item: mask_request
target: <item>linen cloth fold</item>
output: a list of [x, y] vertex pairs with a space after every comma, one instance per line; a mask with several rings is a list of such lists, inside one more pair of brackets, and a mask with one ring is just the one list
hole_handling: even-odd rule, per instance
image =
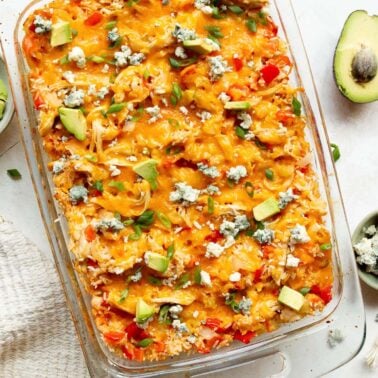
[[35, 245], [26, 239], [21, 232], [14, 229], [13, 225], [0, 217], [0, 368], [0, 377], [8, 378], [61, 377], [90, 377], [76, 336], [74, 326], [65, 302], [65, 298], [59, 279], [52, 262], [42, 255]]

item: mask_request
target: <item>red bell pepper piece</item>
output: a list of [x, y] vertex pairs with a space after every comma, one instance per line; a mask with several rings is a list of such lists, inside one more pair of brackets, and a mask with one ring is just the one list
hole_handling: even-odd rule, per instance
[[102, 14], [99, 12], [95, 12], [85, 20], [84, 24], [88, 26], [94, 26], [101, 22], [103, 18]]
[[240, 71], [243, 67], [243, 63], [242, 59], [241, 59], [237, 57], [233, 57], [232, 62], [233, 60], [233, 64], [235, 71]]
[[322, 288], [321, 289], [319, 285], [313, 285], [311, 288], [310, 293], [312, 293], [318, 296], [322, 299], [325, 304], [329, 303], [332, 299], [332, 285], [329, 285]]
[[129, 339], [133, 339], [136, 341], [140, 341], [144, 339], [149, 337], [148, 333], [144, 330], [138, 327], [136, 323], [135, 322], [132, 322], [126, 327], [125, 331], [128, 336]]
[[205, 326], [209, 328], [218, 333], [224, 333], [228, 330], [226, 328], [222, 327], [221, 326], [221, 322], [219, 319], [213, 318], [207, 318], [205, 322]]
[[251, 340], [256, 335], [255, 332], [251, 331], [247, 331], [243, 336], [239, 330], [235, 332], [234, 336], [234, 340], [238, 340], [246, 344], [248, 344]]
[[267, 64], [269, 65], [264, 66], [260, 71], [263, 78], [266, 84], [268, 85], [279, 75], [280, 71], [278, 67], [272, 64]]
[[205, 237], [206, 242], [207, 241], [216, 243], [217, 242], [223, 238], [223, 236], [220, 232], [219, 230], [213, 230], [210, 234]]
[[125, 335], [125, 333], [114, 331], [110, 331], [103, 334], [107, 342], [112, 344], [120, 342], [124, 337]]
[[261, 267], [254, 272], [254, 278], [253, 283], [257, 283], [261, 281], [261, 278], [264, 271], [264, 266]]
[[91, 242], [95, 240], [96, 236], [96, 232], [92, 225], [88, 225], [85, 230], [84, 233], [85, 233], [85, 237], [88, 242]]
[[43, 97], [41, 96], [39, 92], [37, 92], [34, 97], [34, 103], [35, 109], [40, 110], [45, 104]]

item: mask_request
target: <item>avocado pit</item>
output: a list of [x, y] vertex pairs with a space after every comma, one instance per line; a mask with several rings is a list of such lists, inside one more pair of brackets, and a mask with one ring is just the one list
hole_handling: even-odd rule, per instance
[[352, 61], [352, 75], [354, 80], [358, 83], [367, 83], [374, 79], [377, 74], [378, 64], [377, 57], [373, 51], [369, 48], [362, 46], [360, 50], [356, 53]]

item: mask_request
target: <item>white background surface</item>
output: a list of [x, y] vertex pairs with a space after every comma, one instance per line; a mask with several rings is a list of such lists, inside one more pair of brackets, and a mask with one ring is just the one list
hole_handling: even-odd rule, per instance
[[[378, 0], [293, 0], [309, 57], [324, 113], [328, 131], [331, 141], [339, 145], [342, 155], [336, 166], [351, 231], [367, 213], [378, 208], [378, 102], [362, 105], [354, 105], [340, 95], [334, 83], [332, 73], [332, 58], [339, 34], [346, 18], [350, 12], [356, 9], [366, 9], [378, 15]], [[9, 127], [0, 137], [0, 215], [11, 221], [47, 255], [51, 254], [44, 232], [22, 148], [18, 136], [16, 123], [14, 119]], [[378, 377], [378, 369], [374, 372], [367, 369], [363, 360], [372, 346], [374, 340], [378, 335], [378, 323], [374, 321], [378, 311], [378, 292], [373, 290], [362, 284], [367, 320], [367, 339], [361, 352], [349, 363], [332, 374], [332, 377]], [[0, 31], [6, 17], [14, 13], [15, 0], [5, 0], [1, 2]], [[13, 181], [6, 175], [6, 169], [16, 168], [24, 175], [21, 181]], [[28, 4], [29, 0], [17, 0], [18, 4], [23, 3]], [[242, 378], [250, 375], [242, 373], [237, 375]], [[231, 374], [237, 374], [236, 370]]]

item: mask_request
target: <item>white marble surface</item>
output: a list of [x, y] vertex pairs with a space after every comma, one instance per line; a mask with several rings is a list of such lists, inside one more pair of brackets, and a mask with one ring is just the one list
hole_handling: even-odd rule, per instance
[[[339, 145], [341, 150], [341, 158], [337, 163], [337, 171], [351, 231], [367, 213], [378, 208], [378, 137], [378, 102], [364, 105], [353, 105], [342, 97], [335, 87], [332, 75], [332, 58], [340, 30], [348, 14], [355, 9], [366, 9], [378, 14], [378, 2], [374, 0], [293, 0], [316, 82], [322, 105], [330, 139]], [[47, 255], [51, 253], [45, 236], [22, 147], [19, 141], [15, 118], [4, 133], [0, 135], [0, 215], [11, 221]], [[374, 338], [378, 336], [378, 323], [374, 321], [378, 311], [378, 293], [362, 283], [367, 322], [367, 337], [363, 350], [351, 361], [328, 376], [335, 377], [376, 377], [378, 373], [367, 369], [363, 360], [372, 346]], [[14, 0], [3, 0], [0, 16], [0, 30], [7, 26], [7, 17], [14, 12], [16, 5]], [[22, 180], [13, 181], [6, 175], [6, 169], [17, 168], [23, 175]], [[238, 373], [239, 377], [249, 377], [245, 370]], [[17, 0], [17, 7], [21, 3], [28, 4], [29, 0]]]

